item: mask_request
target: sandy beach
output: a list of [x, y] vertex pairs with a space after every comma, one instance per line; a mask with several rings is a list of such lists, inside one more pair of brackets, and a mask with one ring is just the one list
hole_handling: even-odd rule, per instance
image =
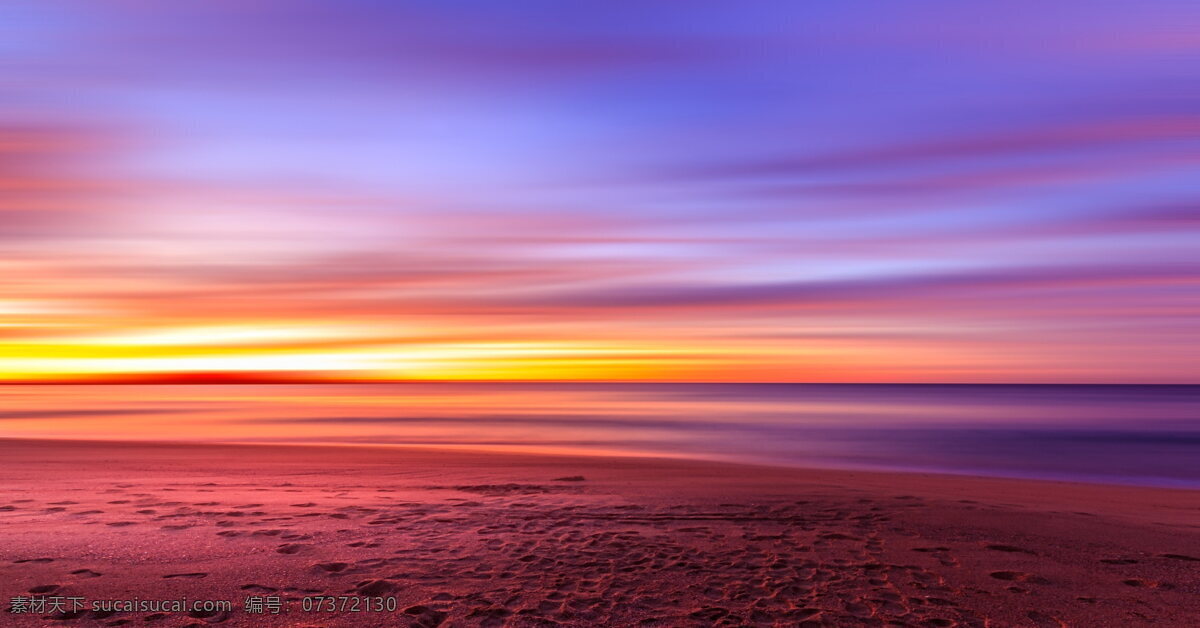
[[[0, 578], [4, 625], [285, 626], [1180, 626], [1200, 625], [1200, 492], [1193, 491], [929, 475], [786, 469], [676, 460], [507, 454], [444, 449], [131, 443], [67, 441], [1, 440], [0, 450]], [[231, 610], [116, 610], [120, 603], [178, 600], [229, 602]], [[64, 609], [30, 611], [25, 607], [35, 598], [64, 600]]]

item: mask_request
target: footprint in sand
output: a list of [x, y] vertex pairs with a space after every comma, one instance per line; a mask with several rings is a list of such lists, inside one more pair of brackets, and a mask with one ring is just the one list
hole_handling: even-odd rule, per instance
[[277, 547], [276, 552], [287, 555], [291, 555], [296, 554], [306, 548], [307, 546], [303, 544], [296, 544], [285, 544]]
[[188, 579], [197, 579], [206, 577], [208, 574], [204, 572], [194, 572], [192, 573], [185, 573], [169, 574], [162, 576], [165, 579], [183, 578]]
[[845, 540], [859, 541], [863, 540], [854, 536], [836, 532], [827, 532], [819, 535], [820, 539], [833, 540]]
[[383, 579], [377, 579], [359, 582], [354, 588], [353, 591], [360, 595], [371, 597], [378, 597], [390, 592], [394, 591], [398, 588], [395, 583], [389, 580]]
[[341, 562], [327, 562], [323, 563], [318, 563], [314, 565], [314, 568], [330, 573], [338, 573], [343, 571], [349, 567], [349, 563]]
[[251, 583], [240, 586], [241, 590], [269, 593], [273, 593], [278, 591], [278, 588]]
[[87, 578], [92, 578], [99, 577], [103, 574], [89, 569], [78, 569], [80, 570], [71, 571], [69, 574]]
[[1039, 628], [1066, 628], [1066, 624], [1054, 617], [1038, 611], [1027, 611], [1026, 616]]
[[192, 611], [187, 613], [188, 616], [193, 618], [200, 619], [207, 623], [211, 624], [224, 622], [229, 618], [230, 614], [228, 611], [221, 610], [223, 611]]
[[43, 594], [52, 593], [60, 589], [62, 586], [55, 584], [49, 584], [47, 585], [41, 585], [33, 587], [28, 590], [29, 593], [38, 594]]
[[419, 626], [438, 626], [445, 620], [447, 613], [433, 609], [423, 605], [414, 605], [403, 610], [404, 614], [415, 616]]
[[989, 550], [1013, 553], [1023, 553], [1031, 555], [1036, 555], [1036, 552], [1009, 545], [999, 544], [989, 544], [984, 547]]
[[16, 564], [33, 563], [49, 563], [55, 560], [51, 558], [35, 558], [33, 559], [23, 559], [12, 561]]
[[1161, 586], [1168, 589], [1174, 588], [1168, 585], [1161, 585], [1155, 582], [1134, 578], [1126, 579], [1121, 582], [1128, 586], [1138, 588], [1157, 588]]
[[1049, 580], [1037, 575], [1022, 572], [1008, 571], [997, 571], [990, 574], [991, 577], [999, 580], [1019, 582], [1035, 584], [1049, 584]]

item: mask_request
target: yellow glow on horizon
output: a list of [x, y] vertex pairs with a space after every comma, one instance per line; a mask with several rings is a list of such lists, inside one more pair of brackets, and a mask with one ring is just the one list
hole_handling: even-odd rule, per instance
[[[808, 340], [803, 345], [758, 338], [727, 339], [702, 335], [675, 337], [663, 336], [658, 329], [616, 329], [610, 337], [577, 338], [571, 328], [473, 327], [454, 321], [427, 317], [395, 322], [363, 317], [326, 324], [316, 319], [278, 320], [267, 319], [175, 325], [111, 326], [104, 320], [79, 321], [71, 330], [54, 329], [56, 321], [35, 322], [0, 342], [0, 381], [59, 381], [116, 378], [195, 377], [292, 377], [331, 381], [454, 380], [841, 381], [864, 378], [886, 380], [905, 371], [875, 367], [881, 346], [833, 340]], [[932, 363], [966, 361], [948, 351], [912, 351], [898, 343], [889, 348], [913, 356], [903, 368], [929, 368]]]
[[333, 327], [258, 328], [231, 326], [151, 330], [55, 341], [12, 342], [0, 345], [0, 379], [52, 378], [72, 374], [112, 375], [117, 374], [228, 373], [282, 372], [326, 374], [337, 371], [366, 379], [633, 379], [652, 378], [695, 369], [696, 364], [723, 361], [709, 350], [649, 343], [615, 343], [567, 341], [502, 341], [462, 343], [388, 344], [357, 346], [333, 346], [326, 350], [292, 346], [285, 341], [303, 342], [316, 339], [347, 338], [371, 335]]

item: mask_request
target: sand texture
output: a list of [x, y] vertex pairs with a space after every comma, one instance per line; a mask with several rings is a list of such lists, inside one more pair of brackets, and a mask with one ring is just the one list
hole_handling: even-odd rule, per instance
[[[686, 461], [525, 455], [421, 449], [141, 444], [0, 440], [0, 625], [213, 626], [1200, 626], [1200, 492], [926, 475], [778, 469]], [[233, 612], [9, 612], [13, 596], [82, 597], [86, 600], [133, 599], [229, 600]], [[303, 610], [318, 595], [394, 598], [395, 611]], [[246, 597], [279, 597], [287, 612], [252, 614], [243, 609]]]

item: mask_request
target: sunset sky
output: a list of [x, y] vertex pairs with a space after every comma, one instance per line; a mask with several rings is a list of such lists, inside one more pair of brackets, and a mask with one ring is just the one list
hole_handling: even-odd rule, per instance
[[1200, 2], [678, 2], [82, 1], [39, 0], [4, 3], [0, 20], [0, 381], [212, 373], [345, 379], [535, 379], [721, 381], [1200, 383], [1200, 213], [1198, 209]]

